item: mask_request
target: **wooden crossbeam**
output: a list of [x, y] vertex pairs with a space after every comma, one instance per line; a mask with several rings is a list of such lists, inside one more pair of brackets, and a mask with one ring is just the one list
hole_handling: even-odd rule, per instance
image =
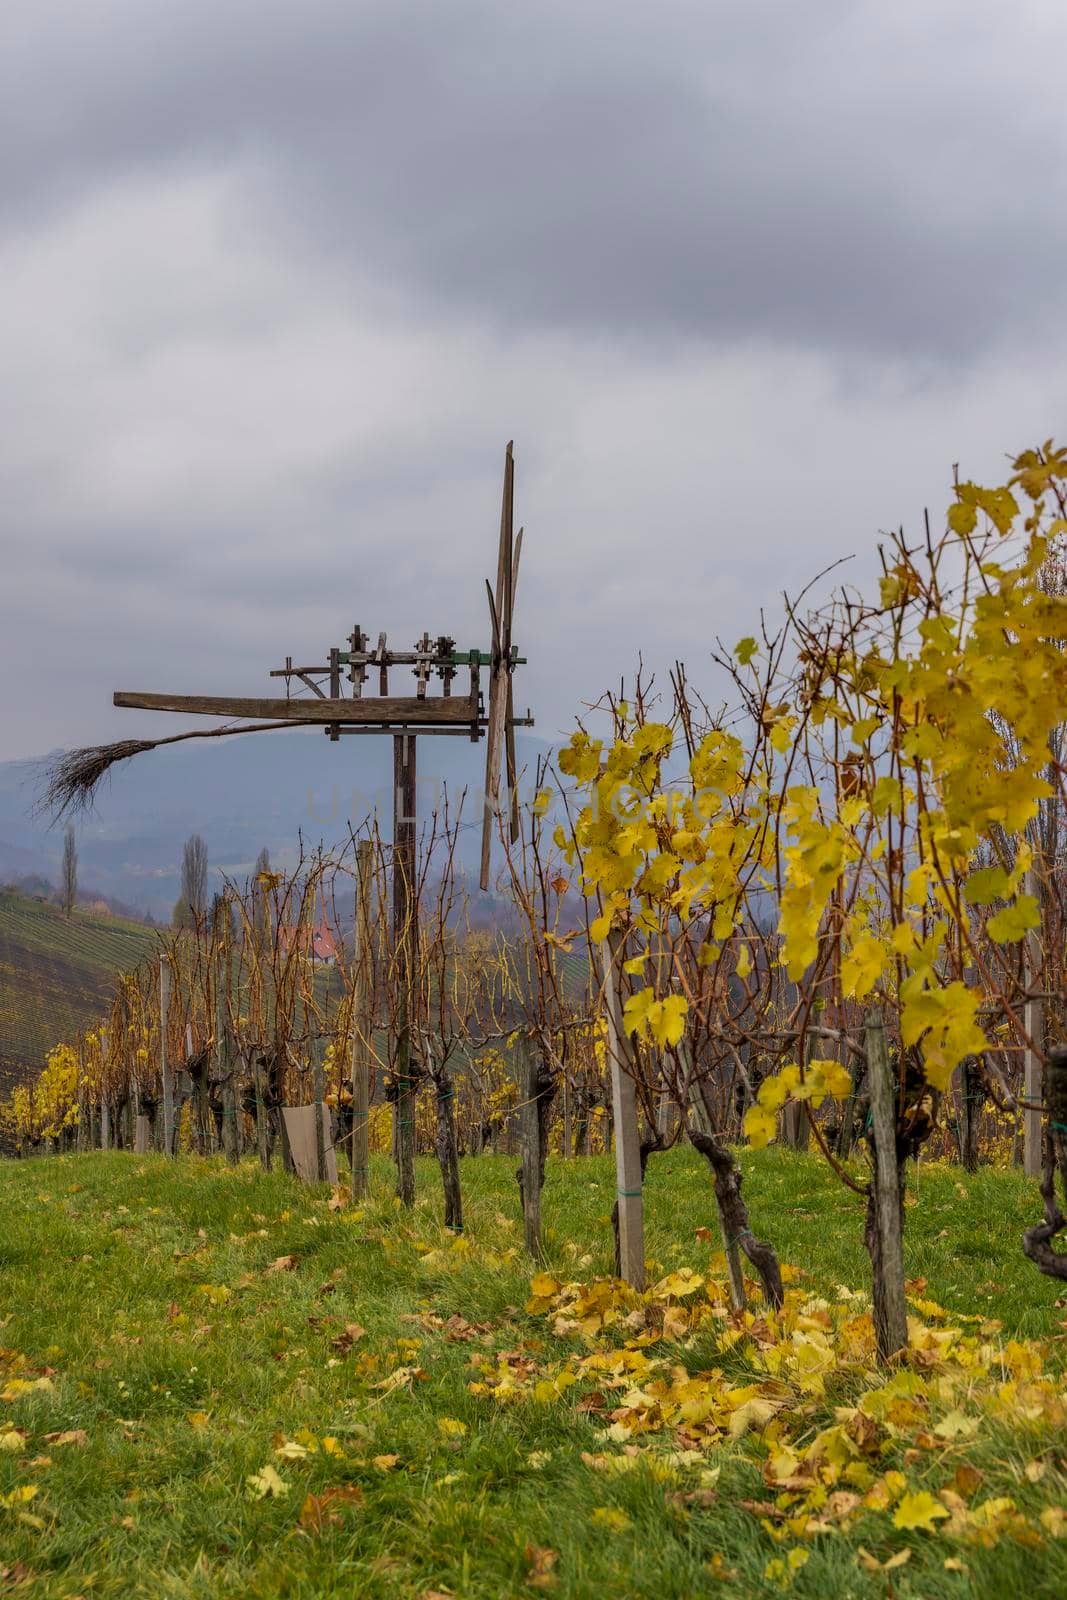
[[472, 720], [472, 702], [466, 696], [325, 698], [319, 699], [250, 698], [219, 696], [174, 695], [116, 691], [113, 698], [116, 706], [156, 711], [170, 711], [187, 714], [299, 723], [339, 723], [429, 725], [469, 725]]

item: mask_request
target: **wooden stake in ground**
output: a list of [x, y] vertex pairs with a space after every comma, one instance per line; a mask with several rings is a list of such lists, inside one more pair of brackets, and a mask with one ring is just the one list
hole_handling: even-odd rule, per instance
[[236, 1164], [240, 1156], [240, 1134], [235, 1083], [235, 1052], [230, 1026], [229, 1000], [232, 983], [232, 957], [230, 907], [226, 898], [217, 901], [215, 923], [218, 952], [215, 993], [215, 1035], [216, 1069], [219, 1081], [222, 1114], [221, 1131], [222, 1147], [230, 1164]]
[[[1024, 1135], [1024, 1170], [1027, 1177], [1041, 1178], [1043, 1167], [1042, 1101], [1043, 1095], [1042, 1072], [1043, 1031], [1043, 1002], [1039, 994], [1034, 993], [1024, 1006], [1024, 1028], [1031, 1042], [1024, 1053], [1024, 1095], [1029, 1107], [1023, 1111]], [[1028, 988], [1035, 992], [1041, 984], [1043, 971], [1041, 924], [1026, 934]], [[1041, 880], [1037, 872], [1032, 869], [1026, 873], [1025, 891], [1037, 899], [1039, 907], [1042, 902]]]
[[167, 1026], [170, 1002], [171, 977], [169, 965], [165, 957], [160, 960], [160, 1067], [162, 1086], [163, 1120], [163, 1151], [169, 1156], [174, 1154], [174, 1104], [172, 1075], [167, 1058]]
[[396, 1096], [394, 1114], [398, 1196], [407, 1208], [415, 1204], [415, 1080], [417, 1071], [412, 1052], [411, 1026], [417, 946], [416, 820], [416, 740], [411, 734], [394, 736], [393, 927], [397, 971]]
[[980, 1064], [976, 1057], [968, 1056], [961, 1063], [959, 1071], [959, 1091], [960, 1101], [959, 1124], [959, 1146], [961, 1162], [967, 1172], [977, 1172], [979, 1163], [978, 1129], [982, 1106], [985, 1098]]
[[257, 1152], [261, 1167], [265, 1171], [271, 1170], [271, 1151], [266, 1100], [266, 1076], [261, 1053], [257, 1050], [253, 1059], [253, 1084], [254, 1088]]
[[897, 1081], [891, 1065], [881, 1013], [873, 1009], [865, 1020], [872, 1121], [873, 1166], [866, 1225], [866, 1242], [873, 1268], [873, 1315], [878, 1353], [882, 1361], [889, 1361], [908, 1345], [902, 1245], [903, 1221], [902, 1190], [897, 1150]]
[[610, 1063], [615, 1138], [617, 1201], [618, 1210], [621, 1277], [635, 1289], [643, 1290], [645, 1286], [643, 1203], [640, 1146], [634, 1077], [627, 1069], [630, 1063], [628, 1039], [623, 1026], [622, 1003], [618, 988], [623, 956], [624, 934], [614, 930], [608, 940], [597, 947], [600, 952], [607, 1027], [607, 1047]]
[[351, 1197], [354, 1202], [369, 1193], [369, 1097], [372, 1051], [373, 1006], [371, 924], [371, 894], [373, 879], [373, 843], [369, 840], [360, 840], [357, 846], [357, 878], [352, 1026], [351, 1092], [352, 1105], [351, 1162]]
[[76, 1135], [76, 1149], [80, 1154], [89, 1146], [89, 1125], [91, 1121], [84, 1079], [84, 1039], [80, 1036], [78, 1042], [78, 1117]]
[[315, 1161], [317, 1181], [326, 1182], [327, 1170], [326, 1152], [327, 1148], [327, 1136], [324, 1079], [324, 1063], [325, 1041], [317, 1038], [312, 1045], [313, 1063], [312, 1069], [313, 1089], [313, 1101], [315, 1124]]
[[106, 1065], [107, 1035], [104, 1029], [99, 1029], [99, 1036], [101, 1085], [100, 1147], [105, 1150], [111, 1148], [111, 1110], [106, 1081]]
[[523, 1212], [525, 1245], [530, 1255], [539, 1260], [542, 1254], [541, 1225], [541, 1142], [539, 1099], [539, 1066], [536, 1048], [528, 1038], [521, 1037], [516, 1041], [517, 1083], [520, 1099], [521, 1165], [520, 1184]]

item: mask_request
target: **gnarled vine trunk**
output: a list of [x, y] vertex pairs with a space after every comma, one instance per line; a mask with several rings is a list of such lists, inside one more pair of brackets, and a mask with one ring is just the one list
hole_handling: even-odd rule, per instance
[[1045, 1221], [1028, 1228], [1023, 1236], [1023, 1251], [1044, 1275], [1060, 1280], [1067, 1280], [1067, 1253], [1053, 1249], [1052, 1241], [1067, 1225], [1067, 1218], [1057, 1199], [1055, 1178], [1059, 1177], [1064, 1202], [1067, 1206], [1067, 1049], [1055, 1049], [1049, 1052], [1045, 1069], [1047, 1124], [1045, 1132], [1044, 1165], [1040, 1190], [1044, 1203]]
[[751, 1229], [748, 1209], [741, 1192], [742, 1176], [735, 1158], [727, 1146], [715, 1134], [700, 1130], [690, 1122], [687, 1127], [688, 1138], [694, 1147], [708, 1162], [714, 1175], [714, 1188], [728, 1253], [732, 1244], [743, 1250], [758, 1275], [769, 1303], [775, 1308], [782, 1306], [784, 1295], [780, 1265], [776, 1251], [771, 1244], [758, 1238]]

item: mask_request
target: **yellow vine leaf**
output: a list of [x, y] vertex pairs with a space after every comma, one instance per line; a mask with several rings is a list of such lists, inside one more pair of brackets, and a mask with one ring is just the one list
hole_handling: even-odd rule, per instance
[[936, 1531], [936, 1520], [948, 1518], [950, 1512], [926, 1490], [903, 1495], [896, 1508], [893, 1517], [893, 1523], [896, 1528], [904, 1530], [920, 1530], [930, 1532]]

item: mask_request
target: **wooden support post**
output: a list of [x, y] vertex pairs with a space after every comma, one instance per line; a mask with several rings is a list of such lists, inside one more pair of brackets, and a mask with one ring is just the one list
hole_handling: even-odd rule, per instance
[[327, 1181], [327, 1163], [326, 1159], [327, 1139], [324, 1079], [324, 1061], [325, 1041], [317, 1038], [312, 1045], [312, 1075], [315, 1145], [315, 1163], [317, 1182]]
[[527, 1251], [537, 1260], [542, 1254], [541, 1226], [540, 1113], [538, 1104], [539, 1066], [537, 1050], [529, 1039], [521, 1037], [516, 1041], [517, 1081], [520, 1101], [521, 1155], [521, 1194], [523, 1211], [524, 1239]]
[[223, 898], [216, 906], [215, 929], [218, 948], [215, 989], [215, 1056], [222, 1106], [221, 1145], [230, 1165], [236, 1164], [240, 1157], [240, 1136], [235, 1079], [235, 1060], [234, 1043], [231, 1031], [229, 1006], [232, 977], [231, 922], [229, 903]]
[[162, 1084], [163, 1122], [163, 1152], [169, 1156], [174, 1155], [174, 1100], [172, 1075], [167, 1058], [167, 1028], [170, 1002], [171, 978], [169, 964], [165, 958], [161, 958], [160, 965], [160, 1068]]
[[631, 1064], [628, 1041], [623, 1024], [623, 1008], [618, 986], [622, 965], [624, 936], [616, 930], [599, 947], [607, 1026], [607, 1047], [610, 1063], [615, 1140], [617, 1197], [621, 1267], [621, 1275], [634, 1289], [643, 1290], [645, 1285], [644, 1238], [642, 1182], [635, 1082], [629, 1068]]
[[840, 1058], [845, 1059], [849, 1069], [851, 1080], [851, 1090], [841, 1109], [841, 1121], [837, 1144], [837, 1155], [846, 1159], [851, 1153], [856, 1137], [856, 1117], [858, 1096], [864, 1069], [862, 1059], [854, 1055], [850, 1060], [846, 1059], [846, 1048], [843, 1030], [839, 1030], [840, 1044]]
[[394, 1105], [398, 1195], [406, 1207], [415, 1205], [415, 1067], [411, 1045], [414, 976], [417, 957], [416, 813], [416, 742], [413, 734], [394, 735], [393, 928], [396, 965], [398, 1019], [396, 1042], [397, 1096]]
[[352, 1111], [351, 1158], [351, 1196], [353, 1201], [364, 1198], [369, 1193], [369, 1097], [372, 1053], [373, 1003], [371, 924], [371, 895], [373, 880], [373, 843], [362, 839], [357, 845], [357, 877], [352, 1024], [351, 1094]]
[[[1041, 1106], [1043, 1095], [1042, 1070], [1042, 1054], [1044, 1046], [1044, 1011], [1042, 998], [1036, 993], [1024, 1006], [1024, 1028], [1031, 1041], [1024, 1054], [1024, 1096], [1030, 1107], [1023, 1112], [1024, 1149], [1024, 1171], [1027, 1177], [1041, 1178], [1043, 1169], [1043, 1120]], [[1026, 941], [1028, 986], [1034, 991], [1042, 986], [1044, 967], [1042, 956], [1042, 928], [1040, 924], [1028, 932]], [[1037, 870], [1031, 869], [1025, 876], [1025, 892], [1035, 897], [1040, 908], [1042, 901], [1041, 880]]]
[[103, 1029], [99, 1029], [101, 1093], [100, 1148], [104, 1150], [112, 1148], [111, 1108], [106, 1079], [107, 1032]]
[[88, 1144], [88, 1126], [89, 1114], [88, 1099], [84, 1079], [84, 1041], [79, 1037], [78, 1050], [78, 1093], [77, 1097], [78, 1109], [78, 1119], [76, 1131], [76, 1149], [79, 1153], [84, 1152]]
[[222, 1123], [221, 1141], [223, 1151], [229, 1163], [235, 1166], [241, 1159], [241, 1137], [240, 1116], [234, 1079], [232, 1041], [227, 1052], [229, 1064], [228, 1070], [221, 1083]]
[[563, 1156], [569, 1159], [573, 1157], [573, 1123], [570, 1081], [570, 1072], [565, 1068], [562, 1079], [563, 1129], [562, 1136]]
[[978, 1126], [983, 1101], [981, 1071], [977, 1058], [968, 1055], [961, 1063], [958, 1074], [959, 1094], [959, 1152], [962, 1165], [967, 1172], [977, 1172], [979, 1163], [978, 1140]]
[[260, 1054], [254, 1054], [253, 1079], [255, 1100], [257, 1152], [261, 1167], [265, 1171], [271, 1171], [271, 1153], [266, 1102], [266, 1077]]
[[[809, 1149], [810, 1135], [810, 1126], [807, 1113], [807, 1102], [795, 1100], [787, 1103], [782, 1112], [782, 1127], [784, 1143], [792, 1149], [805, 1152]], [[805, 1036], [804, 1055], [805, 1065], [817, 1055], [816, 1037], [810, 1033]]]
[[185, 1033], [186, 1071], [190, 1087], [191, 1106], [190, 1113], [190, 1134], [197, 1154], [203, 1156], [211, 1153], [211, 1120], [209, 1106], [208, 1064], [206, 1057], [194, 1072], [191, 1065], [195, 1057], [192, 1023], [187, 1021]]
[[883, 1361], [889, 1360], [908, 1345], [903, 1259], [901, 1185], [896, 1143], [898, 1086], [891, 1066], [881, 1012], [873, 1009], [867, 1016], [866, 1031], [873, 1139], [873, 1170], [867, 1220], [867, 1244], [873, 1267], [873, 1313], [878, 1354]]

